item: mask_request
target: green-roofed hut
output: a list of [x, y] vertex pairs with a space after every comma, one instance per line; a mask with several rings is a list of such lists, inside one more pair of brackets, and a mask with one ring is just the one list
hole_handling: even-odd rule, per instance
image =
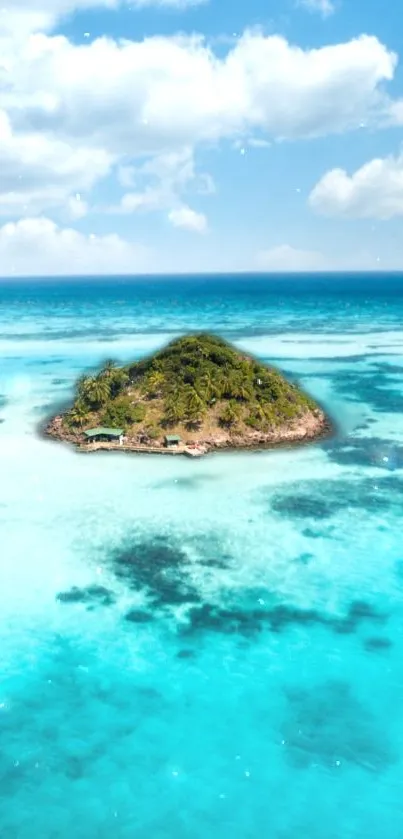
[[166, 448], [170, 448], [177, 447], [181, 442], [181, 437], [178, 435], [166, 435], [164, 439], [165, 446]]
[[88, 442], [108, 442], [119, 441], [123, 436], [123, 429], [100, 427], [90, 429], [84, 432], [86, 438]]

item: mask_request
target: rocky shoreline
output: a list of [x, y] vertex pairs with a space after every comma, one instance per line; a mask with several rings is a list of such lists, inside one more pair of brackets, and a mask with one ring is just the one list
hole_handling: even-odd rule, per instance
[[334, 429], [325, 412], [319, 410], [308, 413], [286, 427], [267, 433], [251, 430], [246, 433], [238, 434], [223, 430], [207, 437], [200, 436], [197, 440], [192, 434], [192, 440], [185, 441], [174, 449], [165, 448], [162, 442], [146, 444], [134, 436], [125, 438], [124, 443], [114, 442], [104, 442], [88, 443], [80, 430], [75, 431], [67, 430], [63, 422], [63, 415], [56, 416], [47, 423], [43, 431], [45, 437], [68, 443], [81, 452], [114, 451], [168, 455], [183, 455], [200, 456], [214, 451], [259, 450], [270, 449], [293, 445], [300, 445], [329, 437]]

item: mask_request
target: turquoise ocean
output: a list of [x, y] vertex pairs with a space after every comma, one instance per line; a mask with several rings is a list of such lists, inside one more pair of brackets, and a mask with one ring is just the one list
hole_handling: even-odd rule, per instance
[[[403, 828], [403, 276], [322, 276], [43, 280], [9, 281], [0, 284], [0, 799], [0, 839], [281, 839], [402, 839]], [[298, 382], [327, 409], [337, 428], [332, 439], [307, 446], [262, 453], [215, 454], [199, 461], [108, 453], [86, 455], [41, 437], [38, 430], [47, 417], [70, 401], [76, 377], [110, 357], [122, 362], [144, 356], [182, 332], [210, 330], [276, 366]]]

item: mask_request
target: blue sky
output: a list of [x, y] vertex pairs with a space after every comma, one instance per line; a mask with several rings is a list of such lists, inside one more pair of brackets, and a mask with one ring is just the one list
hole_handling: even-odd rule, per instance
[[18, 0], [0, 16], [0, 37], [3, 60], [0, 76], [0, 270], [2, 274], [126, 273], [176, 271], [403, 269], [401, 226], [403, 215], [403, 158], [401, 136], [403, 121], [403, 73], [400, 61], [402, 12], [395, 3], [386, 10], [380, 0], [217, 0]]

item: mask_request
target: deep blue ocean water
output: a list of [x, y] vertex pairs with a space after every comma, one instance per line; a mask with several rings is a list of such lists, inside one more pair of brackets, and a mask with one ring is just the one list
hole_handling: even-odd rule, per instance
[[[39, 281], [12, 281], [0, 283], [0, 654], [0, 835], [2, 839], [214, 839], [401, 839], [403, 832], [403, 538], [403, 276], [234, 277]], [[300, 448], [263, 453], [214, 455], [200, 461], [116, 454], [84, 455], [40, 438], [37, 428], [48, 415], [69, 401], [76, 377], [110, 356], [121, 362], [142, 356], [187, 330], [212, 330], [277, 366], [300, 383], [325, 406], [338, 428], [333, 439]]]

